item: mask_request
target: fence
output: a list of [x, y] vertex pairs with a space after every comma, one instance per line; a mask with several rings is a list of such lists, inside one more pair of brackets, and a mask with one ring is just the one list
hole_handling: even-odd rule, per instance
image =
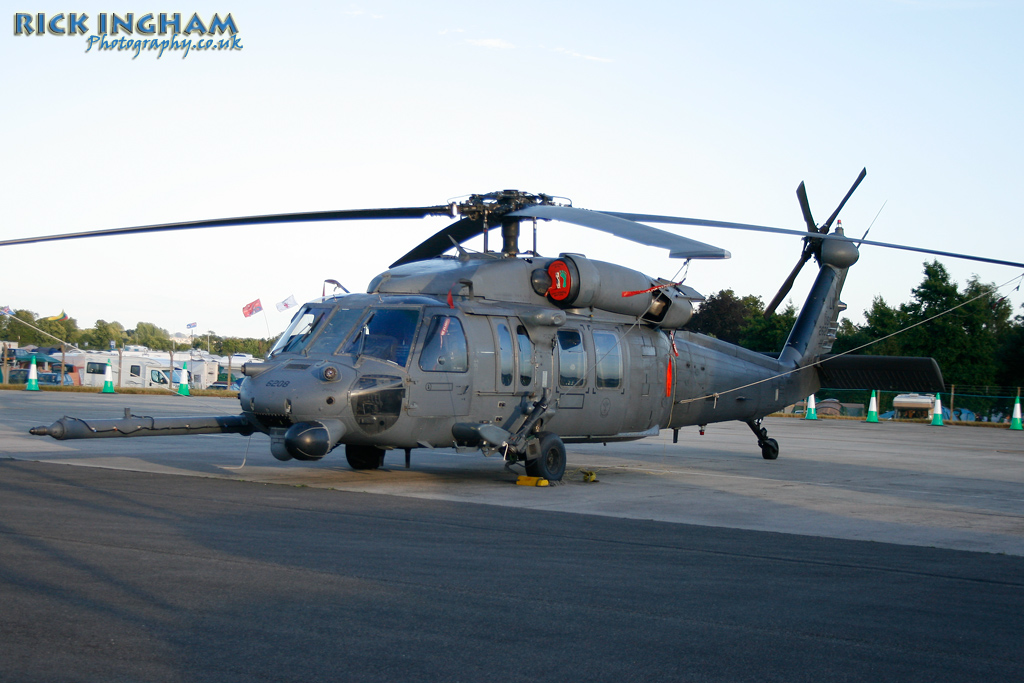
[[[1015, 400], [1019, 393], [1019, 387], [946, 385], [946, 390], [941, 395], [945, 418], [964, 421], [997, 422], [1009, 421]], [[854, 416], [858, 413], [856, 406], [863, 406], [860, 415], [865, 415], [872, 390], [842, 390], [823, 388], [814, 394], [816, 401], [819, 405], [828, 399], [837, 399], [843, 406], [842, 414]], [[912, 392], [887, 391], [876, 391], [876, 398], [880, 417], [893, 410], [893, 400], [896, 396]]]

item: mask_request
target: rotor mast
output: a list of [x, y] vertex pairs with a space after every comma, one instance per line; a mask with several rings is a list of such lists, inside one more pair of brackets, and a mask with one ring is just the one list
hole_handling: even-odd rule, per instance
[[540, 204], [554, 205], [554, 198], [548, 195], [527, 193], [516, 190], [503, 190], [486, 194], [472, 195], [466, 200], [457, 205], [458, 213], [466, 219], [483, 221], [485, 232], [493, 227], [500, 227], [502, 239], [501, 255], [505, 257], [514, 257], [521, 253], [519, 249], [520, 224], [524, 217], [508, 215], [527, 207]]

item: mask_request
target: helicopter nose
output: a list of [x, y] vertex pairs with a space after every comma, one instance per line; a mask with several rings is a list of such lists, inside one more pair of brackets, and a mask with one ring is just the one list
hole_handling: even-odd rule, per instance
[[257, 381], [244, 383], [239, 397], [244, 410], [253, 414], [266, 426], [276, 428], [286, 428], [295, 424], [341, 419], [345, 408], [345, 396], [356, 373], [352, 368], [336, 363], [314, 365], [307, 361], [291, 361], [269, 370], [260, 375]]

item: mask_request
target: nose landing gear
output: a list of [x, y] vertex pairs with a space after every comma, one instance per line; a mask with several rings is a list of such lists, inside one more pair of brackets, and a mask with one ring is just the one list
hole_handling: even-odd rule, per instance
[[757, 437], [758, 441], [758, 445], [761, 449], [762, 457], [767, 460], [774, 460], [778, 458], [779, 452], [779, 446], [776, 440], [768, 437], [767, 430], [761, 426], [762, 419], [758, 419], [745, 422]]

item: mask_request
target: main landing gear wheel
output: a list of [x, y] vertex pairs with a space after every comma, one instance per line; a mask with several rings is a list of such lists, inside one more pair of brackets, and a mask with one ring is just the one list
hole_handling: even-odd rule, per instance
[[536, 436], [540, 443], [540, 454], [535, 459], [527, 461], [525, 465], [527, 476], [538, 477], [551, 481], [561, 481], [566, 468], [566, 452], [563, 442], [556, 434], [549, 432], [542, 432]]
[[383, 463], [385, 451], [374, 446], [358, 445], [347, 444], [345, 447], [346, 458], [349, 465], [355, 470], [367, 470], [378, 469]]
[[746, 422], [757, 438], [759, 447], [761, 448], [762, 457], [767, 460], [774, 460], [778, 458], [779, 452], [779, 446], [776, 440], [768, 437], [767, 430], [761, 426], [761, 420]]

